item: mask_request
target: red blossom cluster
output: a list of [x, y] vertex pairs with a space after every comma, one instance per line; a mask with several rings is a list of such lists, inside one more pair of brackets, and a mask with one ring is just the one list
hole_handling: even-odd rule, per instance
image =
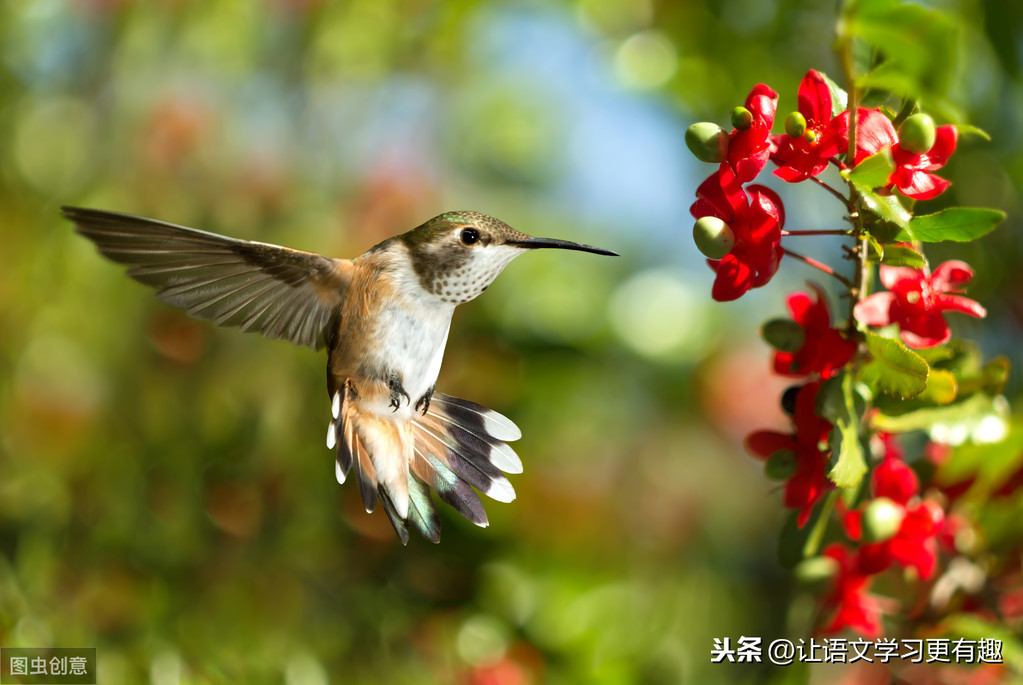
[[822, 631], [830, 634], [849, 627], [873, 638], [881, 634], [881, 605], [867, 593], [873, 577], [895, 566], [913, 571], [921, 580], [931, 580], [937, 568], [939, 541], [950, 546], [950, 536], [946, 534], [947, 522], [944, 509], [935, 499], [922, 499], [918, 475], [904, 460], [904, 454], [893, 435], [879, 434], [876, 438], [884, 445], [884, 456], [874, 470], [871, 479], [871, 496], [858, 508], [845, 512], [842, 521], [845, 533], [855, 548], [839, 543], [831, 544], [824, 554], [840, 562], [834, 591], [824, 599], [824, 611], [831, 611], [833, 615]]
[[695, 219], [711, 216], [723, 220], [734, 236], [734, 246], [723, 258], [707, 260], [716, 275], [711, 297], [719, 301], [736, 300], [749, 290], [766, 284], [777, 271], [784, 250], [781, 245], [785, 217], [784, 208], [777, 194], [762, 185], [742, 186], [755, 179], [770, 161], [777, 166], [773, 174], [791, 183], [815, 179], [831, 165], [839, 169], [851, 168], [867, 157], [889, 150], [896, 165], [883, 192], [891, 193], [895, 189], [913, 199], [930, 199], [941, 193], [950, 183], [932, 173], [943, 166], [955, 149], [958, 134], [952, 125], [937, 127], [934, 144], [922, 153], [904, 147], [890, 118], [880, 109], [858, 108], [854, 158], [851, 163], [843, 158], [849, 146], [849, 109], [836, 113], [836, 103], [827, 79], [813, 69], [805, 75], [798, 92], [798, 109], [787, 117], [785, 134], [771, 135], [779, 95], [763, 83], [754, 87], [741, 110], [743, 116], [733, 116], [734, 130], [714, 140], [724, 144], [719, 156], [719, 169], [699, 186], [691, 212]]
[[756, 431], [747, 437], [747, 449], [756, 456], [763, 459], [784, 459], [792, 461], [791, 474], [786, 480], [784, 499], [785, 507], [799, 510], [798, 524], [805, 525], [814, 507], [833, 486], [826, 474], [828, 456], [827, 441], [832, 425], [817, 415], [815, 407], [820, 383], [813, 382], [799, 387], [796, 391], [792, 416], [795, 432], [788, 434], [771, 431]]
[[[872, 425], [871, 393], [885, 392], [884, 384], [861, 392], [871, 374], [859, 375], [877, 353], [869, 338], [882, 339], [929, 368], [914, 351], [946, 344], [952, 336], [944, 315], [950, 311], [985, 317], [985, 308], [962, 294], [974, 274], [966, 263], [951, 260], [930, 271], [918, 246], [898, 236], [879, 241], [869, 234], [874, 224], [861, 222], [863, 215], [888, 201], [908, 214], [913, 202], [937, 197], [950, 183], [934, 174], [957, 148], [957, 130], [953, 125], [937, 126], [924, 114], [896, 116], [881, 108], [857, 107], [852, 117], [843, 92], [822, 74], [811, 69], [798, 87], [798, 107], [784, 119], [784, 133], [772, 134], [779, 94], [762, 83], [753, 88], [743, 106], [732, 111], [733, 128], [729, 133], [711, 124], [695, 124], [686, 137], [696, 157], [719, 166], [698, 188], [691, 212], [697, 221], [693, 236], [715, 274], [712, 295], [718, 301], [734, 300], [771, 280], [786, 253], [840, 280], [850, 300], [848, 322], [835, 326], [826, 291], [814, 283], [786, 298], [790, 318], [768, 321], [761, 333], [774, 348], [773, 369], [779, 375], [802, 379], [785, 393], [781, 403], [792, 422], [791, 432], [759, 430], [746, 437], [747, 451], [764, 462], [767, 476], [783, 483], [783, 506], [793, 510], [797, 529], [825, 525], [816, 557], [831, 569], [829, 590], [821, 596], [821, 632], [833, 633], [848, 629], [876, 638], [882, 634], [882, 609], [899, 606], [869, 593], [876, 577], [893, 569], [932, 583], [941, 570], [940, 549], [955, 555], [954, 539], [971, 524], [959, 514], [948, 513], [961, 484], [921, 483], [921, 472], [932, 478], [935, 455], [948, 453], [949, 447], [931, 441], [921, 461], [907, 461], [897, 437]], [[790, 183], [811, 181], [841, 199], [852, 230], [785, 231], [785, 209], [778, 194], [753, 182], [770, 161], [776, 177]], [[784, 249], [781, 238], [803, 234], [854, 236], [858, 245], [846, 254], [857, 261], [857, 276], [847, 279], [825, 265]], [[851, 441], [860, 461], [855, 482], [833, 473], [842, 439]], [[878, 264], [882, 291], [868, 295], [870, 268], [882, 258], [868, 253], [868, 239], [880, 253], [882, 241], [904, 260]], [[849, 185], [848, 196], [819, 178], [831, 166]], [[871, 175], [871, 188], [855, 185], [856, 166], [872, 158]], [[828, 528], [832, 510], [837, 513], [837, 524]], [[889, 220], [877, 212], [874, 223]]]
[[962, 289], [974, 276], [972, 269], [962, 261], [949, 261], [940, 265], [932, 275], [926, 266], [921, 268], [880, 266], [880, 280], [889, 291], [872, 294], [857, 305], [853, 313], [857, 320], [869, 326], [886, 326], [893, 323], [899, 324], [901, 337], [906, 344], [915, 348], [928, 348], [947, 342], [952, 334], [941, 312], [956, 311], [976, 317], [985, 317], [986, 311], [980, 304], [961, 295]]
[[856, 351], [856, 345], [841, 331], [831, 326], [831, 319], [826, 295], [819, 286], [811, 283], [809, 287], [815, 292], [816, 300], [812, 301], [807, 293], [799, 292], [789, 295], [787, 302], [793, 321], [800, 326], [804, 334], [803, 344], [793, 351], [777, 351], [774, 356], [774, 371], [780, 375], [789, 376], [807, 376], [818, 374], [823, 379], [829, 378], [848, 363]]

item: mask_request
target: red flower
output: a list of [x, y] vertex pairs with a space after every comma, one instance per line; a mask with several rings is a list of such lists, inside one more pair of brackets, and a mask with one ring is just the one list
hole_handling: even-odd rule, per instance
[[781, 375], [796, 376], [804, 376], [819, 372], [822, 379], [828, 378], [847, 363], [856, 350], [856, 345], [844, 337], [840, 331], [831, 327], [828, 303], [824, 293], [817, 285], [809, 284], [817, 297], [814, 303], [808, 294], [801, 292], [790, 295], [786, 301], [794, 320], [802, 326], [805, 334], [805, 340], [802, 347], [794, 353], [776, 351], [774, 358], [775, 372]]
[[[887, 148], [893, 148], [898, 142], [898, 135], [891, 121], [884, 113], [877, 109], [857, 108], [857, 119], [856, 152], [852, 166], [859, 164], [862, 160]], [[839, 115], [840, 143], [840, 153], [848, 153], [848, 135], [849, 111], [845, 110]]]
[[777, 270], [783, 252], [781, 246], [781, 229], [784, 223], [784, 211], [780, 198], [770, 189], [757, 185], [750, 186], [744, 191], [739, 181], [724, 163], [721, 168], [702, 183], [697, 192], [697, 201], [690, 207], [693, 217], [715, 216], [725, 222], [734, 233], [735, 243], [730, 253], [720, 260], [707, 260], [717, 275], [712, 291], [712, 298], [718, 301], [735, 300], [750, 289], [765, 285]]
[[772, 431], [756, 431], [748, 436], [746, 442], [747, 450], [759, 457], [766, 459], [779, 450], [792, 450], [796, 457], [797, 469], [785, 485], [784, 503], [787, 508], [799, 508], [800, 512], [797, 521], [799, 527], [805, 525], [815, 505], [833, 485], [826, 475], [827, 453], [819, 448], [821, 444], [825, 444], [833, 425], [816, 415], [815, 405], [820, 383], [814, 382], [802, 386], [797, 393], [793, 418], [796, 430], [795, 434], [785, 434]]
[[770, 132], [774, 122], [778, 99], [778, 94], [765, 84], [757, 84], [746, 99], [745, 106], [753, 116], [751, 126], [743, 130], [734, 129], [730, 134], [726, 161], [721, 164], [727, 164], [740, 182], [746, 183], [754, 179], [766, 165], [770, 154]]
[[880, 279], [889, 291], [874, 294], [859, 303], [854, 310], [855, 318], [870, 326], [883, 326], [898, 322], [903, 340], [910, 347], [922, 348], [936, 346], [949, 340], [951, 334], [942, 312], [957, 311], [976, 317], [985, 317], [986, 311], [979, 303], [961, 296], [962, 288], [973, 278], [973, 270], [962, 261], [948, 261], [939, 266], [932, 275], [927, 267], [921, 269], [880, 266]]
[[876, 597], [866, 593], [872, 578], [860, 570], [859, 555], [839, 544], [832, 544], [823, 551], [823, 555], [835, 560], [839, 566], [832, 590], [822, 601], [825, 608], [834, 610], [830, 622], [821, 630], [825, 634], [837, 633], [847, 628], [858, 632], [866, 637], [875, 638], [881, 636], [881, 606]]
[[[885, 458], [875, 470], [872, 479], [872, 490], [875, 497], [883, 497], [892, 501], [904, 514], [896, 535], [887, 540], [862, 545], [859, 551], [859, 570], [864, 573], [873, 574], [882, 572], [894, 562], [905, 568], [913, 568], [921, 578], [928, 579], [933, 575], [937, 560], [937, 538], [943, 532], [944, 512], [935, 502], [917, 500], [919, 483], [915, 472], [898, 458]], [[864, 508], [846, 513], [843, 523], [850, 538], [858, 541], [862, 536], [862, 519]]]
[[875, 470], [872, 476], [872, 489], [875, 497], [886, 497], [897, 503], [904, 504], [919, 492], [919, 480], [914, 470], [903, 462], [900, 457], [891, 455], [899, 454], [902, 450], [896, 451], [890, 451]]
[[896, 167], [890, 178], [890, 184], [910, 198], [921, 200], [932, 199], [941, 193], [952, 183], [931, 173], [944, 166], [955, 149], [957, 142], [957, 129], [951, 125], [937, 127], [935, 143], [927, 153], [914, 154], [898, 146], [892, 147], [892, 154]]
[[841, 152], [840, 143], [849, 119], [834, 118], [831, 92], [823, 76], [815, 70], [810, 70], [801, 82], [798, 92], [798, 110], [806, 120], [806, 129], [802, 135], [795, 137], [783, 134], [772, 137], [773, 152], [770, 159], [779, 166], [773, 173], [788, 182], [798, 182], [819, 174], [826, 168], [830, 159]]

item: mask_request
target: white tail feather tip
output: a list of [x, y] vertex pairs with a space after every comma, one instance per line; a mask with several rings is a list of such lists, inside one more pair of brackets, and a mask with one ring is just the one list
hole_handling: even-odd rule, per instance
[[335, 461], [335, 474], [338, 484], [344, 484], [346, 478], [345, 474], [341, 468], [340, 464]]
[[511, 420], [495, 411], [489, 410], [483, 414], [484, 428], [490, 435], [499, 440], [506, 441], [516, 441], [522, 437], [521, 430]]
[[332, 399], [332, 403], [331, 408], [333, 418], [336, 419], [339, 417], [340, 411], [340, 391], [336, 391]]
[[515, 498], [515, 492], [513, 487], [509, 481], [503, 477], [493, 479], [490, 486], [485, 494], [494, 500], [507, 503], [512, 502]]
[[393, 497], [393, 502], [396, 513], [402, 520], [406, 520], [408, 518], [409, 504], [409, 497], [407, 493], [403, 496], [397, 496]]
[[490, 461], [501, 470], [507, 473], [518, 474], [523, 472], [523, 465], [521, 460], [512, 448], [505, 444], [491, 446]]
[[336, 432], [335, 425], [333, 421], [328, 423], [328, 430], [326, 440], [326, 445], [328, 449], [333, 450], [336, 446]]

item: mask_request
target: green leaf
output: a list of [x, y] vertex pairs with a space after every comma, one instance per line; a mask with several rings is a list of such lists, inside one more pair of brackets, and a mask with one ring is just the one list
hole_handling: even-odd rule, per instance
[[967, 124], [956, 124], [957, 131], [960, 136], [967, 135], [975, 135], [987, 141], [991, 141], [991, 136], [985, 131], [979, 127]]
[[982, 391], [991, 395], [997, 395], [1002, 393], [1007, 382], [1011, 366], [1009, 359], [1003, 356], [996, 358], [984, 366], [981, 372], [981, 383]]
[[976, 477], [980, 485], [979, 492], [990, 491], [1005, 481], [1023, 465], [1023, 417], [1016, 417], [1009, 422], [1007, 437], [998, 444], [968, 442], [955, 448], [950, 458], [941, 465], [936, 475], [938, 482], [944, 484], [959, 482], [971, 477]]
[[899, 400], [886, 395], [879, 395], [873, 400], [877, 409], [890, 417], [898, 417], [924, 409], [964, 402], [977, 393], [994, 398], [1002, 393], [1009, 371], [1009, 361], [1002, 356], [983, 365], [979, 350], [975, 344], [961, 340], [952, 340], [947, 344], [916, 351], [931, 367], [925, 390], [910, 400]]
[[914, 397], [925, 390], [930, 367], [923, 358], [911, 350], [900, 339], [883, 337], [871, 332], [866, 332], [866, 341], [873, 360], [861, 368], [860, 380], [873, 388], [902, 399]]
[[836, 493], [832, 492], [827, 495], [821, 503], [813, 509], [806, 523], [801, 529], [798, 525], [799, 511], [792, 511], [783, 526], [779, 539], [778, 555], [780, 564], [787, 568], [792, 568], [805, 558], [815, 556], [819, 551], [829, 523]]
[[[879, 195], [869, 188], [857, 186], [863, 207], [887, 223], [894, 224], [904, 230], [898, 235], [903, 236], [908, 229], [912, 215], [901, 203], [895, 195]], [[911, 238], [900, 238], [900, 240], [907, 240]]]
[[822, 416], [835, 425], [829, 437], [832, 452], [831, 465], [828, 476], [839, 488], [854, 488], [859, 485], [867, 469], [867, 465], [861, 445], [859, 428], [865, 409], [865, 402], [856, 391], [853, 375], [849, 373], [843, 373], [822, 383], [817, 399], [824, 399], [820, 406]]
[[928, 375], [926, 388], [914, 400], [935, 405], [946, 405], [955, 401], [958, 391], [958, 385], [955, 377], [950, 371], [932, 368]]
[[934, 441], [959, 446], [968, 440], [977, 443], [993, 443], [1003, 439], [1008, 429], [1008, 404], [1003, 397], [977, 393], [964, 400], [943, 406], [927, 407], [894, 416], [886, 414], [876, 414], [872, 419], [873, 426], [882, 431], [897, 433], [924, 430]]
[[[953, 348], [951, 344], [944, 344], [918, 350], [917, 353], [924, 358], [927, 363], [933, 367], [949, 360], [954, 359], [962, 355], [960, 350]], [[974, 353], [971, 349], [970, 353]]]
[[868, 259], [873, 262], [883, 261], [885, 250], [881, 242], [874, 236], [866, 232], [867, 241], [871, 251], [868, 254]]
[[905, 231], [899, 235], [898, 240], [912, 239], [930, 243], [944, 241], [969, 242], [985, 235], [1007, 217], [1003, 211], [987, 208], [952, 207], [935, 213], [913, 217]]
[[887, 148], [864, 159], [853, 168], [841, 172], [842, 177], [853, 183], [858, 190], [869, 190], [887, 185], [889, 178], [895, 169], [895, 165], [889, 150]]
[[881, 259], [881, 263], [888, 266], [923, 268], [926, 264], [926, 260], [923, 255], [911, 247], [902, 245], [889, 245], [884, 247]]
[[957, 400], [965, 400], [972, 392], [963, 392], [957, 377], [950, 371], [932, 367], [928, 375], [927, 387], [921, 393], [910, 399], [898, 399], [886, 394], [881, 394], [874, 398], [874, 407], [889, 417], [901, 416], [924, 409], [947, 405]]
[[943, 634], [953, 640], [963, 638], [970, 640], [994, 639], [1002, 642], [1001, 654], [1002, 662], [1007, 666], [1009, 671], [1017, 673], [1023, 671], [1023, 647], [1019, 635], [1002, 623], [990, 622], [973, 613], [958, 613], [950, 616], [941, 622], [941, 627]]
[[918, 351], [931, 364], [953, 372], [961, 384], [968, 378], [977, 376], [981, 373], [982, 365], [982, 355], [977, 344], [969, 340], [952, 338], [947, 344]]
[[849, 35], [860, 38], [878, 50], [885, 57], [875, 69], [857, 79], [857, 85], [862, 88], [881, 88], [902, 96], [932, 100], [943, 99], [954, 77], [958, 58], [959, 26], [946, 15], [919, 5], [899, 2], [871, 0], [848, 2], [845, 13], [846, 29]]
[[[905, 236], [902, 226], [883, 220], [875, 214], [870, 214], [865, 217], [866, 230], [869, 234], [883, 244], [898, 242], [901, 236]], [[900, 240], [904, 241], [908, 238], [904, 237]]]

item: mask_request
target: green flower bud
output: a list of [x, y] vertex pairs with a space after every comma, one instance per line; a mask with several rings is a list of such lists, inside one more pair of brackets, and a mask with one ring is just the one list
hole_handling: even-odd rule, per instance
[[788, 135], [794, 138], [802, 136], [806, 130], [807, 123], [804, 115], [797, 111], [789, 113], [785, 120], [785, 130]]
[[753, 115], [745, 106], [736, 106], [731, 113], [731, 121], [734, 128], [738, 130], [747, 130], [752, 126], [753, 120]]
[[818, 135], [815, 131], [811, 130], [807, 130], [803, 136], [807, 143], [813, 143], [817, 141]]
[[775, 318], [764, 323], [761, 329], [761, 335], [766, 342], [779, 351], [793, 353], [802, 348], [805, 342], [805, 331], [801, 325], [791, 319], [783, 318]]
[[785, 481], [792, 477], [796, 472], [798, 468], [798, 463], [796, 455], [792, 450], [784, 449], [774, 451], [766, 461], [764, 467], [764, 471], [767, 478], [776, 481]]
[[697, 220], [693, 229], [694, 240], [699, 250], [710, 259], [720, 259], [726, 256], [731, 250], [735, 243], [735, 238], [732, 229], [721, 219], [711, 216], [706, 216]]
[[722, 162], [726, 158], [728, 145], [728, 133], [723, 129], [715, 124], [707, 122], [700, 122], [692, 125], [686, 130], [685, 138], [686, 144], [695, 157], [705, 162], [717, 164]]
[[905, 509], [886, 497], [879, 497], [870, 502], [864, 511], [862, 521], [863, 541], [870, 543], [879, 543], [890, 539], [898, 533], [905, 515]]
[[922, 154], [931, 150], [936, 140], [936, 128], [932, 117], [924, 113], [917, 113], [907, 118], [899, 128], [899, 145], [905, 150], [914, 154]]
[[799, 583], [807, 589], [815, 593], [821, 593], [827, 591], [840, 569], [839, 564], [835, 559], [824, 556], [817, 556], [800, 561], [793, 571]]

